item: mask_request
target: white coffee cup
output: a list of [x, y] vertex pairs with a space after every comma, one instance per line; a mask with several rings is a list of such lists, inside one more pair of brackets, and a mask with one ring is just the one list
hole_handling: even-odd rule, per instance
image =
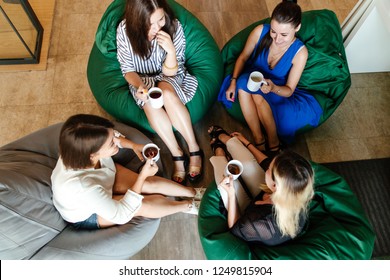
[[267, 83], [264, 79], [264, 77], [262, 73], [258, 71], [255, 71], [250, 74], [247, 84], [247, 88], [251, 91], [254, 92], [258, 91], [263, 84], [267, 84]]
[[164, 105], [163, 96], [163, 92], [160, 88], [156, 87], [153, 87], [149, 89], [148, 93], [148, 97], [150, 104], [152, 108], [160, 108]]
[[243, 170], [244, 170], [243, 165], [240, 161], [236, 160], [230, 160], [226, 166], [225, 170], [225, 174], [229, 176], [230, 175], [232, 175], [234, 180], [238, 179], [241, 174], [242, 174]]
[[159, 160], [160, 156], [160, 151], [159, 147], [155, 144], [153, 143], [149, 143], [144, 146], [142, 152], [144, 158], [146, 159], [150, 158], [154, 161], [156, 162]]

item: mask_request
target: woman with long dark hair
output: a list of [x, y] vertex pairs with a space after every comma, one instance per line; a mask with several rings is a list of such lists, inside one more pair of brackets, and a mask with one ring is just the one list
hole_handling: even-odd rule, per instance
[[[188, 158], [180, 147], [174, 134], [173, 127], [182, 135], [187, 144], [190, 153], [189, 166], [187, 177], [190, 181], [197, 181], [202, 174], [202, 163], [203, 153], [198, 144], [194, 132], [189, 112], [185, 106], [193, 97], [196, 91], [198, 83], [196, 77], [189, 74], [185, 67], [185, 57], [186, 41], [182, 25], [175, 17], [165, 0], [128, 0], [126, 3], [125, 16], [117, 29], [117, 56], [123, 74], [129, 85], [130, 91], [136, 103], [143, 109], [150, 124], [167, 146], [171, 153], [175, 166], [172, 178], [176, 182], [184, 184], [186, 177], [186, 167]], [[156, 86], [163, 90], [164, 107], [158, 109], [152, 108], [145, 93], [149, 89]]]

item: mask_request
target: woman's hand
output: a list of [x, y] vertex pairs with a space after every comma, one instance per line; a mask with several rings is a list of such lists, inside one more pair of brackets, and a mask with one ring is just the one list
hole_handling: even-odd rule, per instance
[[137, 90], [136, 94], [135, 94], [137, 98], [145, 102], [145, 104], [148, 100], [148, 89], [142, 85], [137, 89]]
[[226, 91], [226, 98], [228, 101], [235, 102], [235, 94], [236, 88], [235, 81], [231, 81], [230, 85]]
[[235, 190], [233, 182], [233, 176], [231, 175], [224, 177], [222, 181], [221, 181], [219, 185], [224, 189], [226, 190], [229, 196], [231, 195], [235, 195]]
[[169, 54], [175, 54], [176, 52], [173, 42], [169, 34], [161, 30], [157, 33], [156, 37], [158, 45], [161, 47]]
[[230, 136], [235, 137], [239, 140], [241, 141], [239, 142], [245, 143], [250, 142], [239, 132], [234, 132], [230, 134], [232, 135]]
[[135, 153], [139, 159], [143, 162], [145, 160], [142, 154], [142, 152], [144, 145], [142, 144], [138, 144], [134, 143], [132, 148]]
[[143, 167], [142, 168], [141, 173], [140, 171], [140, 176], [142, 176], [145, 178], [152, 176], [153, 176], [157, 173], [158, 169], [158, 167], [156, 163], [151, 159], [147, 159], [147, 160]]
[[257, 205], [272, 204], [273, 204], [273, 202], [271, 198], [271, 194], [267, 193], [265, 193], [262, 198], [262, 200], [259, 200], [254, 203]]
[[263, 80], [267, 82], [267, 84], [263, 84], [260, 89], [264, 94], [267, 94], [272, 91], [275, 85], [274, 84], [271, 79], [265, 79]]

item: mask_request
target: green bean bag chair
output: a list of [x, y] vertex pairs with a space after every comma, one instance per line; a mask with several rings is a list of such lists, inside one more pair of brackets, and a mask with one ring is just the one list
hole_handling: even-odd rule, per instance
[[[119, 62], [117, 61], [116, 30], [119, 23], [123, 18], [125, 6], [125, 0], [115, 0], [109, 6], [103, 16], [97, 30], [96, 37], [89, 59], [87, 71], [87, 75], [90, 87], [95, 98], [102, 108], [116, 119], [135, 127], [146, 130], [150, 132], [154, 132], [148, 122], [145, 113], [135, 103], [132, 96], [129, 92], [128, 85], [121, 72]], [[218, 92], [223, 75], [223, 66], [220, 51], [215, 41], [209, 32], [198, 19], [194, 17], [191, 13], [173, 0], [166, 0], [183, 26], [186, 39], [186, 67], [191, 74], [197, 77], [198, 81], [198, 87], [194, 98], [186, 104], [190, 114], [192, 122], [195, 123], [201, 119], [216, 100]]]
[[[323, 114], [320, 119], [319, 125], [329, 118], [343, 100], [351, 85], [351, 80], [344, 47], [340, 26], [336, 15], [331, 10], [315, 10], [311, 11], [303, 12], [301, 28], [298, 33], [298, 37], [303, 41], [307, 48], [309, 53], [308, 59], [300, 80], [298, 87], [306, 90], [311, 93], [319, 103], [323, 110]], [[257, 22], [249, 26], [241, 31], [228, 41], [221, 51], [225, 72], [225, 77], [233, 72], [235, 62], [241, 52], [250, 33], [255, 27], [262, 23], [270, 23], [270, 17]], [[228, 113], [236, 119], [244, 123], [245, 121], [238, 100], [236, 100], [231, 108], [227, 109]], [[297, 131], [297, 133], [302, 133], [314, 128], [311, 126], [305, 126]]]
[[231, 234], [227, 226], [227, 218], [219, 211], [220, 194], [214, 182], [209, 186], [202, 199], [199, 212], [198, 225], [201, 242], [207, 258], [220, 260], [229, 259], [303, 259], [307, 260], [316, 259], [370, 259], [373, 253], [375, 234], [358, 200], [344, 179], [337, 174], [320, 165], [312, 163], [315, 173], [315, 198], [311, 203], [310, 207], [308, 225], [306, 231], [295, 239], [277, 246], [268, 246], [256, 244], [250, 244]]

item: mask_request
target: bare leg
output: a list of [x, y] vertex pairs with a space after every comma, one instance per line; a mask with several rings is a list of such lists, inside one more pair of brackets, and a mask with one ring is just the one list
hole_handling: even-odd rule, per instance
[[[167, 113], [164, 108], [156, 109], [151, 107], [150, 104], [145, 104], [144, 109], [146, 115], [151, 126], [157, 133], [161, 138], [166, 145], [169, 150], [174, 157], [178, 157], [183, 155], [183, 152], [178, 143], [173, 131], [171, 121]], [[176, 181], [181, 181], [185, 179], [185, 169], [184, 165], [184, 161], [174, 161], [175, 166], [175, 170], [174, 174], [177, 173], [173, 179]], [[165, 100], [165, 93], [164, 98]]]
[[277, 134], [276, 126], [272, 111], [267, 101], [260, 95], [254, 95], [253, 97], [254, 103], [255, 101], [258, 117], [263, 125], [267, 134], [269, 147], [274, 147], [279, 145], [279, 140]]
[[[188, 110], [178, 97], [172, 86], [168, 83], [164, 82], [160, 82], [159, 86], [164, 92], [164, 106], [168, 116], [171, 121], [172, 125], [178, 130], [185, 140], [188, 146], [190, 152], [195, 152], [201, 150], [197, 142]], [[190, 161], [190, 166], [194, 166], [201, 167], [202, 163], [201, 156], [191, 156]]]
[[[170, 180], [158, 176], [148, 177], [145, 182], [142, 189], [142, 194], [160, 194], [168, 196], [181, 197], [194, 197], [196, 192], [194, 188], [190, 187], [185, 187]], [[138, 174], [118, 164], [116, 164], [117, 171], [114, 186], [114, 194], [118, 195], [122, 195], [126, 193], [129, 188], [130, 190], [134, 183], [138, 175]]]
[[[141, 206], [134, 216], [140, 216], [150, 218], [159, 218], [167, 216], [173, 214], [181, 212], [185, 212], [189, 211], [192, 204], [192, 200], [187, 200], [177, 201], [171, 200], [161, 195], [145, 195]], [[116, 224], [106, 220], [99, 216], [98, 217], [98, 221], [100, 228], [105, 228], [116, 225]], [[122, 198], [122, 196], [115, 196], [114, 199], [118, 200]]]
[[239, 90], [238, 93], [239, 100], [241, 109], [243, 113], [245, 119], [252, 133], [255, 143], [255, 144], [259, 144], [264, 142], [264, 136], [261, 130], [261, 125], [257, 110], [256, 105], [253, 99], [253, 95], [242, 90]]
[[163, 217], [180, 212], [186, 212], [190, 209], [192, 202], [189, 200], [176, 201], [172, 200], [160, 195], [149, 195], [144, 197], [141, 208], [137, 212], [134, 216], [140, 216], [150, 218], [159, 218]]

